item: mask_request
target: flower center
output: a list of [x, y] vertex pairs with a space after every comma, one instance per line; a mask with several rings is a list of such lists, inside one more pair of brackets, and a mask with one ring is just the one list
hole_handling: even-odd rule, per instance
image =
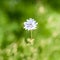
[[27, 24], [27, 28], [28, 27], [32, 28], [34, 26], [31, 24]]

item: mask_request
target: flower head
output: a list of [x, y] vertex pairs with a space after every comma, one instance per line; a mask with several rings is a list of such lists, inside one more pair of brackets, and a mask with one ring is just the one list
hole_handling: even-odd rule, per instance
[[30, 18], [29, 19], [28, 18], [26, 22], [24, 22], [24, 26], [25, 30], [35, 30], [37, 26], [38, 23], [34, 20], [34, 19]]

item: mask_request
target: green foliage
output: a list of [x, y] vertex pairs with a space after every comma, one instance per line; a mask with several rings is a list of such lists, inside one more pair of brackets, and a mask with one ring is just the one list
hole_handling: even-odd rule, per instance
[[[60, 60], [60, 0], [40, 0], [42, 1], [38, 0], [0, 0], [0, 60]], [[33, 38], [34, 39], [30, 40], [30, 31], [29, 31], [24, 30], [23, 26], [24, 28], [23, 24], [28, 18], [33, 18], [38, 22], [38, 26], [36, 30], [33, 31]]]

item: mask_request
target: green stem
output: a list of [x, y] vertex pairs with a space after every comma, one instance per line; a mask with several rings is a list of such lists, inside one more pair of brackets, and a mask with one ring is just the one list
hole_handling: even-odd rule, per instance
[[32, 38], [32, 29], [31, 31], [31, 40]]

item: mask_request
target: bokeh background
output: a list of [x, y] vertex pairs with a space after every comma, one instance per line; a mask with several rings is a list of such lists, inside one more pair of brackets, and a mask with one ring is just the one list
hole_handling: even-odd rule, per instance
[[[60, 0], [0, 0], [0, 60], [60, 60]], [[35, 19], [38, 23], [37, 29], [33, 31], [33, 39], [34, 41], [29, 40], [30, 36], [30, 32], [25, 30], [23, 27], [24, 27], [23, 23], [27, 20], [25, 19], [28, 19], [31, 18]]]

